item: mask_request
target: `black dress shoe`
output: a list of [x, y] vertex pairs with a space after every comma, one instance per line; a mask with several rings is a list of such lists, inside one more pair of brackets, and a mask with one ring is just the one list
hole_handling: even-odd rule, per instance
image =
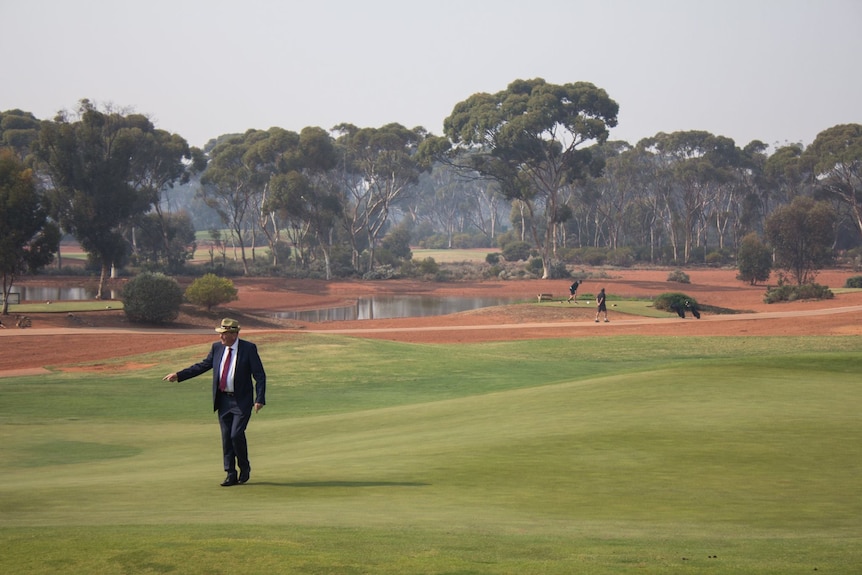
[[220, 485], [223, 487], [233, 486], [238, 484], [237, 476], [233, 475], [228, 475], [225, 479]]
[[240, 484], [244, 484], [249, 481], [250, 477], [250, 470], [246, 470], [248, 471], [241, 471], [239, 475], [238, 482]]

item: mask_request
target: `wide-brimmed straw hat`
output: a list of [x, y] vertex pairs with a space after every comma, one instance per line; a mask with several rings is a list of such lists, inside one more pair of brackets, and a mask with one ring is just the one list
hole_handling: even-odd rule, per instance
[[224, 318], [221, 322], [220, 326], [214, 330], [219, 333], [232, 332], [238, 332], [240, 329], [240, 325], [238, 321], [233, 319], [228, 318]]

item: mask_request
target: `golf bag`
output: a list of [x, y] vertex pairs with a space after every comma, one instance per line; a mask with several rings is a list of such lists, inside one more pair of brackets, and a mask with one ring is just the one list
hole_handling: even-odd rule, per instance
[[700, 313], [697, 309], [690, 301], [686, 301], [685, 306], [692, 314], [696, 319], [700, 319]]

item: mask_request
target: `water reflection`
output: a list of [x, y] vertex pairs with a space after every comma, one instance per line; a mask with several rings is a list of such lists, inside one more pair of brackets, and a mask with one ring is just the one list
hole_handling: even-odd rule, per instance
[[84, 300], [94, 299], [96, 295], [96, 290], [82, 287], [35, 286], [15, 286], [12, 291], [19, 292], [21, 301], [51, 301]]
[[499, 297], [445, 297], [423, 296], [375, 296], [366, 298], [359, 298], [355, 304], [348, 306], [313, 310], [276, 312], [274, 317], [312, 322], [399, 318], [443, 315], [487, 307], [512, 303], [514, 299]]

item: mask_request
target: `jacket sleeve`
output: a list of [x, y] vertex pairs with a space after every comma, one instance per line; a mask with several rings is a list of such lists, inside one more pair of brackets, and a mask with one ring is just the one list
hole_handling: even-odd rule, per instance
[[255, 402], [265, 406], [266, 403], [266, 374], [261, 360], [258, 353], [256, 344], [250, 344], [249, 353], [251, 372], [255, 382], [255, 393], [256, 397]]
[[177, 372], [177, 381], [180, 382], [200, 375], [212, 369], [213, 365], [213, 360], [216, 347], [214, 343], [205, 359], [195, 364]]

